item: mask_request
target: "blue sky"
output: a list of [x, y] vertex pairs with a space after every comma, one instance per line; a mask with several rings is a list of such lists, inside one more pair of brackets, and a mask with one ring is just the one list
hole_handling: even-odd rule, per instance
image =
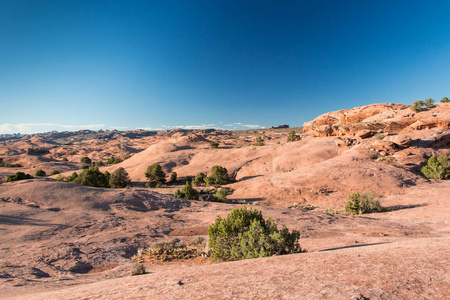
[[53, 130], [114, 129], [126, 130], [139, 128], [158, 129], [210, 127], [236, 129], [264, 127], [282, 124], [299, 126], [325, 112], [380, 102], [411, 103], [417, 99], [450, 97], [450, 1], [345, 1], [195, 1], [113, 1], [65, 0], [52, 1], [0, 0], [0, 133], [27, 133]]

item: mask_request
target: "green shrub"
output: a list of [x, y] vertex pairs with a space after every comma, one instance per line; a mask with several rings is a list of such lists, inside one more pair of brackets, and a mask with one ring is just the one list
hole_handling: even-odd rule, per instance
[[80, 159], [80, 161], [81, 163], [90, 164], [92, 163], [92, 160], [88, 157], [84, 157]]
[[112, 157], [108, 158], [107, 162], [109, 165], [116, 164], [117, 164], [123, 161], [124, 160], [122, 160], [118, 158], [113, 157], [115, 156], [110, 156]]
[[176, 172], [172, 172], [170, 176], [170, 182], [173, 183], [177, 182], [177, 174]]
[[98, 161], [93, 163], [94, 166], [101, 167], [105, 166], [104, 162], [102, 161]]
[[346, 202], [345, 211], [350, 212], [354, 214], [360, 214], [380, 212], [385, 211], [385, 210], [382, 206], [380, 201], [373, 196], [372, 194], [368, 193], [361, 195], [358, 192], [350, 195], [349, 196], [350, 201]]
[[46, 176], [46, 172], [40, 169], [35, 172], [35, 176], [43, 177]]
[[83, 166], [80, 166], [81, 171], [82, 170], [89, 169], [89, 166], [85, 165], [81, 165]]
[[223, 167], [216, 165], [217, 166], [213, 166], [211, 170], [211, 174], [206, 180], [207, 185], [223, 185], [227, 184], [231, 181], [230, 180], [227, 169]]
[[450, 171], [450, 156], [442, 155], [438, 157], [432, 156], [428, 159], [427, 164], [421, 170], [425, 177], [431, 179], [429, 178], [438, 179], [444, 179]]
[[54, 178], [56, 179], [54, 180], [61, 181], [67, 181], [67, 178], [64, 176], [60, 174]]
[[9, 175], [5, 181], [6, 182], [18, 181], [21, 180], [30, 179], [34, 178], [29, 174], [25, 174], [24, 172], [17, 172], [13, 175]]
[[136, 262], [136, 263], [133, 264], [131, 270], [131, 276], [133, 276], [145, 274], [145, 266], [141, 263]]
[[264, 144], [264, 142], [262, 138], [261, 137], [257, 137], [256, 140], [256, 142], [252, 145], [257, 146], [263, 146]]
[[162, 168], [159, 163], [155, 163], [147, 168], [145, 175], [148, 179], [150, 184], [149, 183], [150, 186], [160, 184], [162, 184], [166, 182], [165, 175], [166, 175], [162, 169]]
[[228, 195], [228, 191], [225, 189], [221, 189], [223, 188], [219, 189], [218, 189], [214, 196], [216, 197], [217, 201], [217, 202], [221, 202], [226, 203], [228, 202], [227, 195]]
[[62, 161], [67, 162], [68, 160], [68, 159], [64, 157], [63, 156]]
[[70, 182], [88, 186], [97, 187], [102, 187], [106, 188], [109, 187], [108, 177], [107, 174], [101, 173], [97, 167], [94, 166], [90, 168], [85, 170], [74, 179]]
[[227, 197], [228, 193], [227, 189], [221, 188], [222, 189], [217, 189], [217, 191], [213, 194], [208, 195], [208, 196], [205, 201], [229, 203]]
[[[130, 184], [131, 182], [129, 175], [124, 168], [121, 167], [112, 172], [112, 173], [109, 177], [109, 183], [110, 187], [115, 188], [124, 188]], [[108, 177], [107, 175], [104, 176]]]
[[215, 142], [210, 142], [209, 144], [211, 148], [213, 148], [217, 149], [219, 145], [219, 143]]
[[50, 174], [51, 176], [54, 175], [60, 174], [60, 171], [56, 170], [53, 170]]
[[73, 172], [68, 178], [67, 176], [67, 181], [71, 182], [75, 180], [78, 176], [79, 175], [75, 172]]
[[17, 168], [22, 167], [22, 165], [18, 163], [12, 164], [8, 163], [4, 163], [1, 158], [0, 160], [0, 167], [13, 168]]
[[301, 137], [300, 136], [295, 134], [295, 130], [291, 130], [287, 138], [287, 142], [292, 142], [301, 140]]
[[191, 182], [187, 182], [186, 184], [180, 191], [178, 188], [174, 194], [175, 198], [176, 197], [182, 198], [190, 200], [198, 200], [198, 191], [192, 187], [192, 183]]
[[229, 215], [224, 219], [218, 216], [214, 224], [210, 225], [208, 229], [209, 239], [209, 246], [211, 249], [211, 258], [217, 261], [226, 260], [237, 260], [262, 257], [302, 252], [301, 248], [298, 242], [301, 234], [297, 231], [290, 232], [285, 226], [279, 231], [272, 219], [264, 220], [261, 211], [248, 209], [245, 206], [238, 209], [233, 209]]
[[201, 172], [194, 178], [193, 183], [195, 186], [199, 186], [207, 184], [206, 183], [206, 181], [207, 177], [205, 173]]
[[424, 99], [426, 100], [423, 102], [426, 107], [430, 107], [433, 106], [434, 102], [435, 102], [434, 99], [430, 98], [426, 98], [428, 99]]
[[449, 101], [448, 97], [443, 97], [441, 100], [442, 103], [445, 103], [450, 102], [450, 99]]

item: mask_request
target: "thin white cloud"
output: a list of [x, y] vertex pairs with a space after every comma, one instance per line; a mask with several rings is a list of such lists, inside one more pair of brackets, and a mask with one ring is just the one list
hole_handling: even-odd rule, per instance
[[220, 121], [220, 125], [212, 124], [190, 125], [162, 125], [163, 128], [167, 130], [174, 129], [208, 129], [212, 128], [217, 129], [229, 129], [234, 130], [250, 128], [253, 129], [262, 129], [266, 127], [260, 126], [261, 125], [244, 124], [240, 122], [236, 122], [231, 124], [224, 124]]
[[203, 124], [199, 125], [173, 125], [175, 126], [169, 125], [161, 125], [166, 129], [179, 129], [177, 128], [186, 129], [204, 129], [217, 128], [216, 124]]
[[242, 124], [241, 126], [243, 127], [255, 129], [260, 128], [264, 128], [263, 126], [257, 125], [248, 125]]
[[0, 134], [10, 134], [17, 133], [28, 134], [33, 133], [46, 132], [55, 130], [60, 131], [74, 131], [83, 129], [96, 130], [100, 129], [105, 127], [105, 124], [99, 124], [77, 125], [69, 125], [50, 123], [23, 123], [15, 124], [5, 123], [0, 125]]

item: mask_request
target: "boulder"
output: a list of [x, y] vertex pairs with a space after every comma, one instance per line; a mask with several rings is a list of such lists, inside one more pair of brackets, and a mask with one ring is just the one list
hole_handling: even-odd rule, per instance
[[370, 130], [361, 130], [357, 132], [355, 136], [359, 139], [365, 139], [371, 137], [373, 134], [374, 133]]
[[412, 140], [410, 136], [402, 136], [396, 135], [398, 136], [394, 136], [389, 139], [391, 142], [395, 143], [398, 147], [403, 148], [407, 148], [411, 146]]

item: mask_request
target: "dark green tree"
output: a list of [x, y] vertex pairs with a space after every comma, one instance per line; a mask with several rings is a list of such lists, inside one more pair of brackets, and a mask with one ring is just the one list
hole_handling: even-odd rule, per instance
[[109, 187], [108, 177], [104, 175], [106, 174], [101, 173], [98, 168], [94, 166], [88, 169], [86, 169], [73, 180], [70, 182], [88, 186], [97, 187]]
[[121, 167], [113, 171], [111, 175], [110, 174], [109, 185], [113, 188], [124, 188], [128, 186], [131, 182], [129, 175], [124, 168]]
[[165, 175], [166, 175], [159, 163], [155, 163], [147, 168], [145, 175], [149, 181], [150, 186], [155, 186], [159, 184], [163, 184], [166, 182]]
[[5, 182], [19, 181], [20, 180], [30, 179], [34, 178], [29, 174], [25, 174], [24, 172], [16, 172], [14, 175], [10, 175], [6, 178]]
[[107, 162], [109, 165], [116, 164], [117, 164], [123, 161], [124, 160], [122, 160], [118, 158], [113, 157], [115, 156], [110, 156], [112, 157], [108, 158]]
[[217, 165], [212, 167], [211, 171], [211, 175], [206, 179], [206, 183], [209, 185], [223, 185], [227, 184], [231, 181], [230, 180], [227, 169], [223, 167]]
[[426, 98], [428, 99], [425, 99], [424, 104], [426, 107], [430, 107], [433, 106], [434, 102], [435, 102], [434, 99], [430, 98]]
[[441, 100], [442, 103], [450, 102], [450, 101], [448, 97], [443, 97]]
[[413, 103], [413, 105], [411, 107], [412, 110], [416, 112], [419, 112], [423, 110], [422, 106], [425, 106], [424, 101], [419, 100], [415, 100]]
[[84, 157], [80, 159], [80, 161], [81, 163], [90, 164], [92, 163], [92, 160], [88, 157]]
[[205, 173], [201, 172], [194, 178], [193, 183], [195, 186], [199, 186], [207, 184], [206, 183], [206, 181], [207, 177]]

